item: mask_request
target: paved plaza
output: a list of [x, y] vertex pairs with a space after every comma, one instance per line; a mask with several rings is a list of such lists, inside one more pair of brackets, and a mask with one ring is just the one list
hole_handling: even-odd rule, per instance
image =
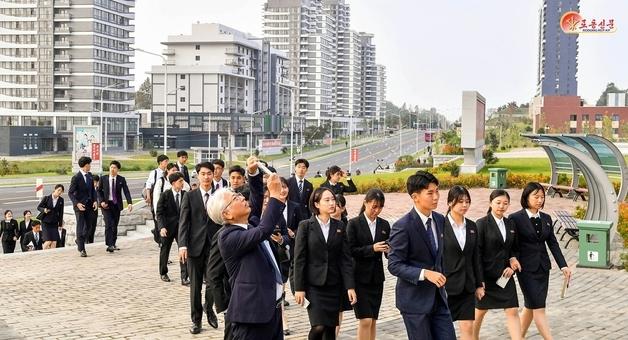
[[[131, 239], [122, 237], [119, 241], [121, 251], [111, 254], [106, 253], [103, 244], [87, 245], [88, 258], [80, 258], [74, 247], [23, 254], [1, 255], [0, 298], [0, 339], [221, 339], [224, 325], [220, 314], [218, 331], [209, 327], [204, 319], [202, 334], [190, 335], [189, 289], [180, 285], [177, 279], [170, 283], [160, 282], [158, 270], [158, 248], [150, 238]], [[567, 298], [559, 299], [562, 275], [556, 269], [551, 273], [548, 306], [549, 319], [555, 339], [628, 339], [628, 275], [625, 271], [575, 268], [577, 253], [577, 242], [572, 242], [564, 252], [568, 263], [575, 269]], [[396, 279], [388, 273], [378, 328], [378, 339], [406, 339], [406, 334], [402, 320], [394, 305], [394, 287]], [[293, 296], [289, 295], [291, 306], [287, 308], [287, 315], [292, 333], [287, 339], [306, 339], [309, 326], [306, 310], [294, 304]], [[502, 311], [491, 311], [487, 317], [481, 334], [483, 339], [507, 339], [505, 321]], [[412, 202], [407, 194], [386, 194], [387, 201], [382, 216], [392, 221], [408, 211]], [[470, 218], [475, 219], [484, 215], [488, 204], [489, 189], [473, 189]], [[352, 312], [345, 312], [340, 339], [355, 339], [357, 323]], [[546, 211], [550, 212], [556, 209], [573, 211], [574, 207], [582, 203], [560, 198], [547, 198]], [[355, 216], [360, 206], [363, 195], [347, 196], [350, 216]], [[519, 209], [520, 190], [510, 190], [513, 203], [509, 211], [513, 212]], [[541, 339], [533, 324], [528, 339]], [[446, 191], [441, 191], [440, 211], [445, 210]], [[177, 264], [169, 266], [171, 278], [177, 278]], [[174, 249], [171, 258], [175, 260]]]

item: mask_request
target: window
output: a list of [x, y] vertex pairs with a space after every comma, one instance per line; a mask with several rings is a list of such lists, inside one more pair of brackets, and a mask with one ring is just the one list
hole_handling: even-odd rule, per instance
[[186, 75], [185, 74], [181, 74], [180, 77], [180, 79], [184, 80], [185, 78], [186, 80]]
[[613, 114], [612, 117], [612, 121], [619, 121], [619, 115], [615, 114]]
[[573, 114], [571, 115], [570, 116], [570, 121], [577, 121], [577, 115]]
[[195, 49], [198, 50], [200, 50], [200, 45], [195, 45]]
[[589, 115], [587, 114], [582, 114], [582, 121], [585, 122], [589, 122], [590, 118], [589, 120]]
[[198, 56], [195, 56], [195, 60], [198, 61], [200, 61], [200, 56], [196, 55]]
[[180, 97], [180, 102], [185, 102], [186, 101], [185, 97]]
[[185, 112], [185, 108], [180, 108], [181, 113], [182, 112]]
[[575, 134], [577, 132], [576, 129], [577, 128], [570, 128], [570, 132], [571, 134]]
[[603, 120], [602, 115], [603, 114], [595, 114], [595, 121], [598, 122], [596, 121], [601, 121]]

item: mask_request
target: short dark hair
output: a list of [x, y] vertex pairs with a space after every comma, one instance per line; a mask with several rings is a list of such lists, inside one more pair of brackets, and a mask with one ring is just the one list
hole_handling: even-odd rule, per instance
[[[545, 192], [543, 187], [540, 183], [536, 182], [529, 182], [524, 188], [522, 194], [520, 203], [523, 208], [528, 209], [529, 205], [528, 200], [529, 200], [529, 196], [535, 192], [540, 190], [543, 194], [545, 197]], [[542, 207], [543, 209], [545, 201], [542, 206]]]
[[184, 178], [183, 174], [179, 172], [175, 172], [175, 173], [169, 175], [168, 178], [169, 183], [173, 184], [175, 182], [182, 178]]
[[335, 165], [329, 167], [327, 171], [326, 172], [326, 176], [328, 180], [330, 179], [332, 175], [342, 171], [342, 170], [339, 166]]
[[118, 169], [119, 170], [121, 169], [121, 165], [119, 161], [115, 160], [112, 160], [110, 163], [110, 165], [115, 165]]
[[302, 158], [295, 160], [295, 166], [297, 166], [299, 164], [304, 164], [306, 168], [309, 168], [309, 161], [306, 159]]
[[211, 170], [213, 173], [214, 169], [214, 167], [211, 162], [205, 161], [207, 162], [202, 162], [197, 164], [195, 167], [196, 172], [199, 173], [202, 168], [205, 168]]
[[212, 162], [213, 165], [218, 165], [222, 167], [224, 170], [225, 165], [224, 161], [220, 159], [216, 159], [212, 160]]
[[24, 217], [27, 213], [31, 213], [31, 214], [33, 213], [29, 210], [25, 210], [23, 211], [23, 215]]
[[468, 190], [464, 187], [459, 185], [455, 185], [449, 190], [447, 198], [448, 208], [446, 215], [450, 213], [452, 207], [448, 205], [453, 203], [453, 205], [454, 205], [461, 200], [465, 198], [469, 199], [469, 203], [471, 203], [471, 197]]
[[188, 154], [185, 150], [181, 150], [177, 152], [176, 156], [179, 157], [186, 156], [187, 158]]
[[64, 192], [65, 191], [64, 186], [63, 184], [56, 184], [54, 188], [55, 191], [57, 188], [61, 188]]
[[178, 165], [175, 163], [168, 163], [167, 168], [166, 166], [167, 171], [171, 170], [173, 168], [177, 168], [175, 169], [180, 170]]
[[165, 160], [169, 160], [169, 157], [166, 155], [162, 154], [157, 157], [157, 163], [159, 164]]
[[236, 172], [240, 173], [241, 176], [244, 176], [245, 174], [245, 170], [239, 165], [234, 165], [229, 168], [229, 176], [232, 172]]
[[410, 196], [414, 193], [419, 193], [424, 190], [428, 188], [429, 184], [434, 183], [437, 187], [439, 184], [438, 179], [432, 174], [426, 171], [420, 170], [415, 173], [415, 174], [410, 176], [407, 181], [407, 191]]
[[90, 157], [84, 156], [79, 158], [78, 163], [79, 167], [82, 168], [86, 165], [89, 164], [91, 164], [92, 160]]
[[342, 208], [346, 207], [346, 201], [345, 197], [341, 194], [337, 194], [336, 196], [335, 194], [336, 205]]
[[[506, 196], [509, 202], [510, 202], [510, 197], [507, 191], [502, 189], [497, 189], [492, 191], [489, 197], [489, 204], [495, 199], [496, 198], [502, 196]], [[489, 205], [489, 207], [487, 213], [487, 214], [491, 213], [492, 209]]]
[[5, 210], [4, 212], [4, 216], [6, 216], [9, 212], [12, 213], [12, 211], [10, 210]]
[[282, 177], [280, 177], [280, 182], [281, 180], [282, 185], [284, 185], [289, 188], [288, 180], [286, 178]]
[[96, 182], [100, 181], [100, 176], [98, 175], [93, 175], [92, 178], [94, 182]]
[[41, 222], [37, 220], [33, 220], [32, 222], [32, 226], [33, 228], [37, 226], [41, 226]]
[[329, 188], [325, 187], [320, 187], [316, 189], [315, 189], [310, 198], [309, 205], [310, 211], [315, 215], [319, 215], [320, 213], [319, 209], [315, 206], [315, 203], [319, 203], [321, 199], [324, 192], [329, 191], [333, 196], [333, 192]]
[[383, 207], [385, 202], [385, 197], [383, 191], [377, 188], [372, 188], [367, 191], [367, 192], [364, 199], [364, 202], [361, 208], [360, 213], [361, 215], [366, 210], [365, 203], [372, 202], [370, 201], [375, 201], [380, 205]]

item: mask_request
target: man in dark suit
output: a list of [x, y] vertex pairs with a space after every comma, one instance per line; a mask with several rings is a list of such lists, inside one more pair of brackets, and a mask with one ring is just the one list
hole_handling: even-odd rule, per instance
[[187, 165], [188, 159], [188, 154], [185, 150], [181, 150], [177, 152], [177, 165], [179, 169], [179, 171], [183, 174], [184, 178], [184, 181], [190, 184], [190, 177], [188, 169], [186, 163]]
[[[192, 326], [189, 331], [193, 334], [200, 334], [203, 309], [201, 298], [201, 290], [208, 260], [212, 237], [219, 228], [207, 215], [207, 202], [211, 195], [213, 175], [213, 165], [207, 161], [196, 165], [197, 177], [199, 181], [199, 187], [184, 195], [182, 200], [178, 234], [179, 256], [181, 261], [188, 264], [188, 273], [191, 285], [190, 296]], [[205, 294], [205, 307], [209, 325], [216, 329], [218, 325], [216, 316], [212, 309], [213, 301], [210, 285], [206, 285]]]
[[[258, 227], [248, 224], [251, 208], [241, 194], [226, 190], [220, 190], [211, 198], [209, 210], [211, 218], [225, 226], [218, 241], [220, 251], [230, 278], [231, 288], [231, 297], [228, 307], [227, 315], [232, 325], [233, 338], [238, 339], [283, 339], [281, 311], [282, 279], [279, 267], [268, 239], [281, 218], [286, 198], [281, 195], [281, 182], [277, 174], [271, 174], [266, 182], [271, 197]], [[253, 176], [260, 176], [255, 162], [250, 162], [249, 173], [253, 172]]]
[[127, 201], [129, 213], [133, 207], [129, 189], [126, 181], [124, 177], [117, 174], [121, 168], [121, 164], [114, 159], [110, 164], [110, 168], [109, 175], [104, 175], [99, 182], [98, 191], [98, 197], [105, 224], [105, 242], [107, 247], [106, 251], [111, 253], [119, 249], [116, 245], [118, 226], [120, 218], [120, 213], [124, 207], [122, 199], [122, 191], [123, 191]]
[[68, 192], [68, 195], [72, 202], [76, 218], [76, 241], [81, 257], [88, 257], [85, 248], [85, 240], [89, 227], [89, 223], [96, 211], [97, 207], [97, 195], [93, 183], [93, 179], [90, 172], [92, 159], [84, 156], [77, 161], [80, 169], [72, 178]]
[[[179, 222], [181, 202], [186, 192], [183, 189], [185, 181], [183, 174], [178, 171], [168, 176], [168, 180], [171, 184], [171, 189], [164, 191], [160, 196], [157, 204], [156, 215], [156, 222], [160, 231], [161, 240], [161, 244], [159, 262], [159, 270], [162, 282], [170, 282], [167, 264], [173, 240], [179, 243], [178, 238]], [[185, 263], [180, 263], [181, 284], [186, 286], [189, 285], [187, 270]]]
[[225, 165], [224, 161], [220, 159], [213, 159], [212, 163], [214, 167], [214, 172], [213, 187], [214, 191], [222, 188], [226, 188], [229, 187], [229, 183], [226, 179], [222, 178], [223, 170], [224, 172]]
[[26, 249], [26, 251], [41, 250], [43, 249], [43, 241], [41, 233], [41, 222], [36, 220], [32, 222], [32, 230], [24, 234], [21, 240], [22, 249]]
[[309, 167], [309, 162], [305, 159], [297, 159], [295, 162], [295, 175], [288, 180], [289, 192], [289, 200], [299, 203], [302, 219], [308, 219], [311, 217], [311, 213], [309, 209], [309, 200], [313, 190], [313, 186], [309, 181], [305, 179], [306, 174]]
[[66, 229], [61, 226], [58, 227], [59, 238], [59, 242], [57, 242], [56, 246], [57, 248], [64, 247], [65, 247], [66, 239], [66, 233], [67, 233]]
[[391, 235], [389, 241], [391, 247], [388, 266], [390, 273], [398, 277], [396, 288], [396, 306], [400, 311], [403, 317], [409, 339], [435, 339], [456, 340], [455, 334], [444, 287], [446, 280], [443, 274], [443, 235], [444, 217], [433, 211], [437, 208], [439, 196], [438, 187], [438, 180], [430, 173], [423, 171], [418, 172], [407, 179], [407, 190], [414, 203], [413, 209], [401, 218], [392, 226]]

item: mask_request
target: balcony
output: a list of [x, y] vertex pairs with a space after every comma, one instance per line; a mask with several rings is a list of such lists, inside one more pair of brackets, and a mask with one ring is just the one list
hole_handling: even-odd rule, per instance
[[244, 66], [244, 64], [241, 59], [242, 58], [237, 58], [239, 59], [226, 59], [225, 61], [225, 65], [231, 66], [242, 67]]
[[72, 5], [71, 4], [70, 0], [54, 0], [54, 7], [57, 8], [68, 8]]
[[71, 20], [72, 16], [68, 13], [56, 13], [58, 14], [54, 14], [54, 21], [67, 21]]
[[72, 72], [70, 68], [64, 67], [62, 68], [55, 68], [54, 70], [54, 74], [57, 75], [70, 75]]
[[67, 62], [71, 61], [71, 58], [69, 54], [55, 54], [54, 57], [54, 61], [63, 61]]
[[71, 33], [71, 29], [67, 26], [61, 26], [59, 27], [55, 27], [54, 30], [54, 34], [69, 34]]
[[69, 40], [56, 40], [54, 43], [54, 47], [57, 48], [70, 48], [71, 46], [71, 44]]
[[163, 55], [166, 56], [174, 56], [175, 54], [175, 50], [173, 49], [164, 49], [162, 52]]

